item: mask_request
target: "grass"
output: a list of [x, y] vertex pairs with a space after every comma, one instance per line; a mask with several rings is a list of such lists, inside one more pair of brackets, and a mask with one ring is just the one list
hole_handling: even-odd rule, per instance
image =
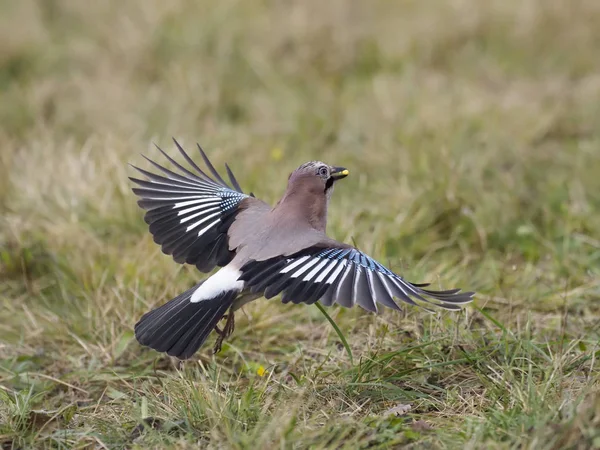
[[[0, 1], [0, 440], [3, 448], [374, 448], [579, 449], [600, 448], [600, 63], [598, 56], [600, 9], [595, 0], [374, 2], [224, 1], [96, 1]], [[172, 152], [171, 135], [190, 148], [199, 140], [219, 168], [228, 161], [244, 188], [271, 203], [280, 197], [290, 170], [314, 158], [350, 168], [352, 175], [337, 187], [330, 210], [328, 233], [337, 239], [352, 242], [414, 282], [432, 281], [435, 287], [477, 290], [476, 302], [460, 314], [382, 311], [379, 315], [334, 307], [328, 310], [348, 344], [353, 361], [338, 334], [317, 307], [282, 305], [277, 299], [252, 303], [238, 316], [236, 333], [220, 354], [212, 357], [209, 344], [190, 362], [179, 363], [137, 345], [131, 331], [140, 314], [189, 287], [203, 275], [174, 263], [152, 242], [127, 181], [129, 162], [144, 166], [140, 153], [159, 158], [152, 141]]]

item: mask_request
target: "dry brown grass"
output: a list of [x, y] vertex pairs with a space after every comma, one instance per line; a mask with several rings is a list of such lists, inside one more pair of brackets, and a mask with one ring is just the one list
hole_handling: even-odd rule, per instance
[[[5, 448], [168, 448], [388, 448], [599, 448], [600, 228], [600, 4], [594, 0], [458, 1], [228, 1], [145, 0], [96, 2], [26, 0], [0, 3], [0, 440]], [[170, 150], [173, 135], [190, 148], [198, 139], [219, 168], [227, 160], [245, 189], [272, 203], [281, 193], [289, 170], [315, 157], [351, 168], [353, 176], [337, 188], [330, 214], [330, 235], [359, 246], [412, 280], [478, 290], [477, 302], [463, 313], [431, 316], [416, 310], [376, 315], [336, 308], [329, 310], [351, 345], [355, 361], [351, 364], [336, 334], [316, 308], [280, 305], [275, 299], [247, 306], [232, 341], [214, 358], [204, 349], [197, 360], [181, 366], [136, 345], [132, 325], [145, 310], [170, 298], [203, 275], [175, 264], [153, 244], [129, 188], [127, 163], [143, 164], [139, 152], [159, 159], [152, 141]], [[398, 418], [385, 413], [399, 404], [411, 404], [411, 412]]]

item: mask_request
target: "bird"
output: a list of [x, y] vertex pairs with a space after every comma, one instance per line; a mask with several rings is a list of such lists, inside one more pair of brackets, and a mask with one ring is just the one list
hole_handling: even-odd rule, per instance
[[[328, 207], [335, 185], [350, 174], [348, 169], [318, 161], [308, 161], [289, 174], [286, 191], [273, 207], [255, 197], [253, 193], [244, 193], [229, 166], [225, 164], [229, 184], [222, 178], [198, 143], [197, 148], [205, 166], [203, 171], [176, 140], [172, 140], [188, 166], [182, 165], [157, 146], [158, 151], [174, 166], [171, 170], [144, 156], [158, 172], [151, 172], [132, 165], [145, 179], [130, 177], [140, 207], [146, 211], [144, 217], [155, 242], [178, 263], [193, 265], [201, 272], [208, 273], [218, 266], [218, 271], [164, 304], [143, 315], [134, 327], [135, 337], [140, 344], [182, 360], [189, 359], [203, 344], [214, 329], [218, 336], [212, 351], [216, 354], [235, 328], [234, 312], [249, 302], [262, 297], [270, 299], [281, 294], [282, 303], [312, 304], [318, 301], [325, 306], [336, 304], [346, 307], [357, 305], [370, 312], [378, 312], [378, 304], [396, 310], [401, 310], [396, 300], [432, 311], [434, 306], [449, 310], [458, 310], [473, 299], [474, 293], [454, 289], [438, 291], [427, 289], [428, 283], [418, 284], [409, 282], [356, 247], [330, 238], [326, 233]], [[223, 319], [227, 320], [221, 329], [218, 323]]]

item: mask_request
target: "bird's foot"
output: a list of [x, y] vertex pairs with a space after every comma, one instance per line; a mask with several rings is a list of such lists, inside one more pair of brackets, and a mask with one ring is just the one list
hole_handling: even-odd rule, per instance
[[231, 311], [230, 313], [222, 317], [227, 319], [224, 327], [222, 331], [218, 326], [215, 326], [215, 331], [217, 332], [218, 336], [213, 349], [213, 354], [217, 353], [221, 350], [222, 344], [233, 332], [235, 328], [235, 324], [234, 315]]

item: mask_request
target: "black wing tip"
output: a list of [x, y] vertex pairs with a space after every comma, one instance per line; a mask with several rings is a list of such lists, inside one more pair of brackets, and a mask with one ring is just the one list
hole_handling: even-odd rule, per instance
[[[421, 290], [421, 293], [434, 300], [429, 302], [441, 308], [452, 310], [461, 310], [466, 305], [472, 302], [474, 299], [475, 292], [461, 292], [460, 289], [455, 289], [448, 291], [427, 291]], [[447, 292], [453, 292], [450, 294]]]
[[166, 158], [170, 161], [172, 161], [172, 160], [163, 149], [156, 144], [154, 144], [157, 150]]
[[181, 144], [177, 141], [175, 137], [172, 137], [172, 139], [177, 149], [184, 157], [190, 164], [190, 165], [194, 166], [193, 162], [190, 163], [189, 158], [189, 156]]
[[226, 187], [231, 189], [231, 188], [224, 180], [215, 168], [206, 154], [199, 143], [196, 143], [197, 147], [203, 159], [206, 166], [214, 177], [215, 177], [216, 181]]
[[[205, 152], [200, 144], [200, 143], [197, 142], [196, 145], [208, 169], [212, 171], [210, 172], [214, 175], [214, 166], [211, 164], [209, 159]], [[212, 166], [212, 170], [211, 169]]]
[[[149, 178], [146, 171], [135, 165], [131, 163], [128, 163], [129, 166], [139, 173], [140, 173], [149, 179]], [[127, 177], [130, 178], [128, 179], [137, 183], [137, 180], [140, 180], [133, 177]], [[140, 155], [144, 157], [146, 156], [142, 155]]]
[[229, 178], [233, 186], [239, 193], [243, 193], [243, 191], [232, 171], [227, 163], [225, 163], [225, 167]]
[[[200, 144], [201, 143], [196, 143], [197, 147], [206, 166], [214, 178], [213, 179], [204, 173], [193, 161], [176, 138], [173, 135], [171, 138], [179, 151], [193, 168], [198, 171], [200, 176], [211, 181], [211, 182], [219, 184], [229, 189], [233, 188], [226, 182], [213, 165]], [[241, 187], [228, 164], [225, 164], [227, 175], [234, 190], [244, 195], [244, 193]], [[156, 142], [152, 142], [155, 148], [168, 160], [177, 166], [176, 167], [189, 175], [196, 176], [189, 172], [170, 157]], [[166, 169], [142, 153], [140, 155], [155, 167], [164, 172]], [[143, 171], [132, 164], [128, 165], [141, 172]], [[255, 197], [252, 193], [250, 196]]]
[[[167, 169], [155, 161], [143, 154], [140, 155], [144, 158], [144, 159], [150, 163], [156, 168], [160, 170], [161, 172], [166, 173], [164, 172], [169, 172], [168, 169]], [[140, 170], [141, 172], [141, 169], [137, 169]]]
[[172, 137], [173, 142], [179, 151], [185, 154], [187, 154], [180, 143], [177, 141], [175, 137]]
[[[144, 183], [144, 181], [139, 179], [140, 178], [134, 178], [136, 177], [129, 176], [128, 179], [133, 182], [139, 185], [143, 185]], [[134, 189], [136, 188], [131, 188]]]

